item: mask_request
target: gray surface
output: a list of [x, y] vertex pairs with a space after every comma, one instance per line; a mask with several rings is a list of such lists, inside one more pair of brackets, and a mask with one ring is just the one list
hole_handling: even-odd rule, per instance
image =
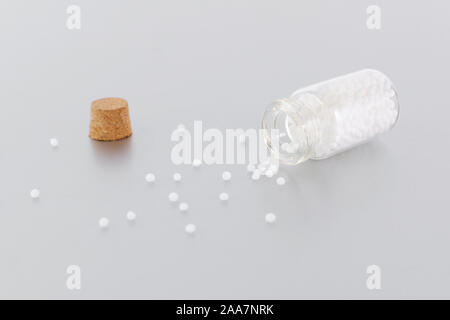
[[[0, 93], [1, 101], [0, 134], [0, 298], [433, 298], [450, 298], [449, 217], [448, 195], [450, 114], [448, 92], [450, 6], [447, 1], [376, 1], [382, 7], [382, 31], [369, 31], [366, 27], [366, 1], [264, 1], [72, 1], [82, 7], [82, 31], [70, 32], [65, 27], [67, 1], [7, 1], [0, 3]], [[224, 167], [175, 167], [170, 161], [170, 133], [179, 122], [192, 127], [194, 119], [203, 120], [207, 128], [255, 128], [267, 103], [288, 94], [300, 87], [366, 67], [376, 68], [391, 76], [399, 92], [402, 113], [395, 129], [378, 140], [331, 159], [283, 169], [289, 181], [283, 189], [271, 181], [252, 182], [240, 166], [231, 167], [234, 179], [225, 187], [219, 177]], [[134, 137], [116, 144], [95, 143], [87, 137], [90, 101], [104, 96], [121, 96], [130, 100]], [[82, 290], [70, 291], [65, 287], [66, 267], [72, 263], [82, 266]], [[382, 291], [367, 291], [365, 270], [370, 263], [382, 267]], [[183, 215], [167, 201], [167, 194], [175, 189], [190, 205], [189, 213]], [[272, 227], [264, 224], [264, 214], [270, 210], [278, 214], [278, 223]], [[101, 215], [111, 218], [110, 230], [102, 233], [96, 224]], [[199, 232], [192, 238], [183, 233], [185, 223], [196, 222]], [[153, 188], [146, 185], [143, 175], [150, 170], [159, 177]], [[123, 216], [128, 209], [139, 214], [135, 226], [130, 226]], [[223, 207], [216, 197], [223, 189], [230, 193], [229, 205]], [[28, 194], [33, 187], [41, 188], [41, 200], [33, 203]], [[61, 144], [59, 151], [52, 151], [47, 140], [57, 136]], [[177, 170], [183, 174], [183, 182], [177, 187], [170, 177]]]

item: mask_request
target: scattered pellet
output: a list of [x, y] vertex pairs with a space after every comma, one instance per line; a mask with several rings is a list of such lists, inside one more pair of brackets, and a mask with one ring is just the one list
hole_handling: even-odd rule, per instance
[[151, 173], [149, 173], [145, 176], [145, 180], [149, 183], [151, 183], [155, 181], [156, 179], [156, 178], [155, 174]]
[[272, 224], [273, 223], [276, 221], [276, 215], [273, 213], [268, 213], [265, 215], [265, 219], [266, 223]]
[[185, 232], [191, 234], [195, 232], [196, 230], [196, 225], [192, 224], [187, 224], [185, 227]]
[[219, 199], [222, 201], [227, 201], [229, 200], [229, 196], [228, 193], [222, 192], [224, 193], [220, 193], [219, 195]]
[[253, 171], [252, 178], [254, 180], [259, 180], [260, 178], [261, 173], [259, 169], [255, 169], [255, 171]]
[[136, 219], [136, 215], [135, 212], [132, 211], [128, 211], [126, 215], [127, 220], [132, 221], [134, 221]]
[[51, 138], [50, 140], [50, 144], [52, 148], [57, 148], [59, 145], [59, 141], [55, 138]]
[[181, 181], [182, 177], [180, 173], [174, 173], [173, 178], [174, 181], [177, 182]]
[[179, 195], [175, 192], [171, 192], [168, 197], [169, 201], [172, 202], [177, 202], [179, 198]]
[[289, 143], [285, 142], [281, 144], [281, 150], [285, 152], [288, 152], [290, 148], [290, 147]]
[[222, 174], [222, 179], [225, 181], [229, 181], [231, 178], [231, 173], [228, 171], [224, 171]]
[[30, 194], [31, 198], [36, 199], [38, 199], [40, 196], [40, 190], [38, 189], [32, 189], [30, 192]]
[[187, 211], [189, 209], [189, 205], [187, 203], [183, 202], [179, 204], [179, 210], [183, 212]]
[[201, 160], [200, 160], [196, 158], [196, 159], [193, 160], [192, 165], [195, 167], [199, 167], [201, 164]]
[[259, 171], [264, 172], [267, 168], [268, 164], [264, 163], [260, 163], [257, 168]]
[[280, 186], [281, 186], [285, 185], [286, 181], [284, 177], [279, 177], [276, 179], [276, 183]]
[[299, 143], [294, 141], [289, 144], [288, 145], [286, 152], [287, 150], [287, 152], [292, 154], [297, 152], [299, 148]]
[[271, 164], [268, 169], [269, 170], [271, 170], [274, 174], [278, 173], [279, 169], [279, 164]]
[[103, 229], [107, 228], [109, 225], [109, 220], [105, 217], [101, 217], [103, 218], [100, 218], [98, 223], [100, 228]]
[[269, 178], [273, 177], [274, 173], [271, 169], [269, 169], [265, 171], [265, 175]]

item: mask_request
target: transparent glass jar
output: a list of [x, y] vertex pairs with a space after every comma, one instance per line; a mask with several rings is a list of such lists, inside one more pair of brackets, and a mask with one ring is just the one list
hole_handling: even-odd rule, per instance
[[[275, 157], [285, 164], [297, 164], [310, 159], [324, 159], [366, 142], [379, 134], [387, 131], [393, 127], [398, 119], [399, 109], [397, 94], [392, 82], [387, 76], [377, 70], [366, 69], [335, 78], [297, 90], [289, 98], [279, 99], [270, 104], [264, 114], [262, 124], [267, 145]], [[271, 129], [278, 129], [278, 134], [275, 140]]]

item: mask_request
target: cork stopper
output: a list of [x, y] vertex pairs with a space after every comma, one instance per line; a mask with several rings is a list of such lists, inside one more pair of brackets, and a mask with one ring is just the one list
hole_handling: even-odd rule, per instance
[[89, 135], [91, 139], [103, 141], [112, 141], [122, 139], [131, 136], [132, 132], [129, 114], [128, 102], [124, 99], [120, 98], [104, 98], [92, 102], [91, 109], [91, 118]]

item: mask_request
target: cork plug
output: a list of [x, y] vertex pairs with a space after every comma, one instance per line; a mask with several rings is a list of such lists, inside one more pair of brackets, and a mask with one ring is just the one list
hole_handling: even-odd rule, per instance
[[122, 139], [131, 136], [132, 132], [129, 114], [128, 102], [124, 99], [120, 98], [104, 98], [92, 102], [91, 109], [91, 113], [90, 130], [89, 135], [91, 139], [103, 141], [112, 141]]

